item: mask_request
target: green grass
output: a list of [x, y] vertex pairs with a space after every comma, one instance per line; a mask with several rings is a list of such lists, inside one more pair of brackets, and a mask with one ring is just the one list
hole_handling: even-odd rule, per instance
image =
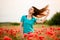
[[14, 22], [0, 22], [0, 27], [5, 26], [16, 26], [20, 25], [20, 23]]
[[[0, 22], [0, 27], [15, 27], [16, 25], [16, 27], [20, 25], [20, 23], [14, 22], [2, 22], [1, 24]], [[43, 25], [46, 27], [50, 27], [51, 26], [46, 24], [35, 24], [34, 27], [39, 28]], [[59, 25], [50, 25], [52, 26], [56, 27], [60, 27]]]

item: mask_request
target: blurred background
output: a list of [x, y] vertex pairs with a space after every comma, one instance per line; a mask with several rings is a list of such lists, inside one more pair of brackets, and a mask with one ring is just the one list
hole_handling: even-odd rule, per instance
[[0, 0], [0, 22], [20, 22], [21, 16], [24, 15], [28, 14], [28, 9], [32, 6], [34, 6], [40, 9], [46, 6], [47, 5], [49, 5], [50, 13], [48, 17], [47, 16], [47, 20], [51, 19], [51, 18], [55, 13], [60, 11], [60, 0]]

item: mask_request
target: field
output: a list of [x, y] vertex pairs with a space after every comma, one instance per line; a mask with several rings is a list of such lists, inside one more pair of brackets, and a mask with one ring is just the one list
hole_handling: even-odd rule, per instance
[[[34, 31], [36, 32], [32, 33], [24, 34], [25, 39], [23, 40], [60, 40], [60, 26], [56, 25], [50, 26], [46, 24], [35, 24], [34, 27], [35, 30]], [[20, 31], [19, 23], [0, 23], [0, 40], [22, 40], [21, 36]]]

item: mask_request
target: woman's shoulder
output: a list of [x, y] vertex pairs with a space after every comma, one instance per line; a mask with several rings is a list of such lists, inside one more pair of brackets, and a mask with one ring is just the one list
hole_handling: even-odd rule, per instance
[[26, 15], [21, 16], [24, 17], [26, 17]]
[[33, 19], [36, 20], [36, 17], [33, 16]]

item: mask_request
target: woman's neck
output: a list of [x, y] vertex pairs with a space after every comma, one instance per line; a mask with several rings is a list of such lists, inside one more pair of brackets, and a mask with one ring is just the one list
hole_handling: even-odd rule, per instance
[[27, 17], [27, 19], [31, 20], [32, 19], [32, 15], [28, 14]]
[[29, 17], [32, 17], [32, 15], [30, 14], [26, 15]]

